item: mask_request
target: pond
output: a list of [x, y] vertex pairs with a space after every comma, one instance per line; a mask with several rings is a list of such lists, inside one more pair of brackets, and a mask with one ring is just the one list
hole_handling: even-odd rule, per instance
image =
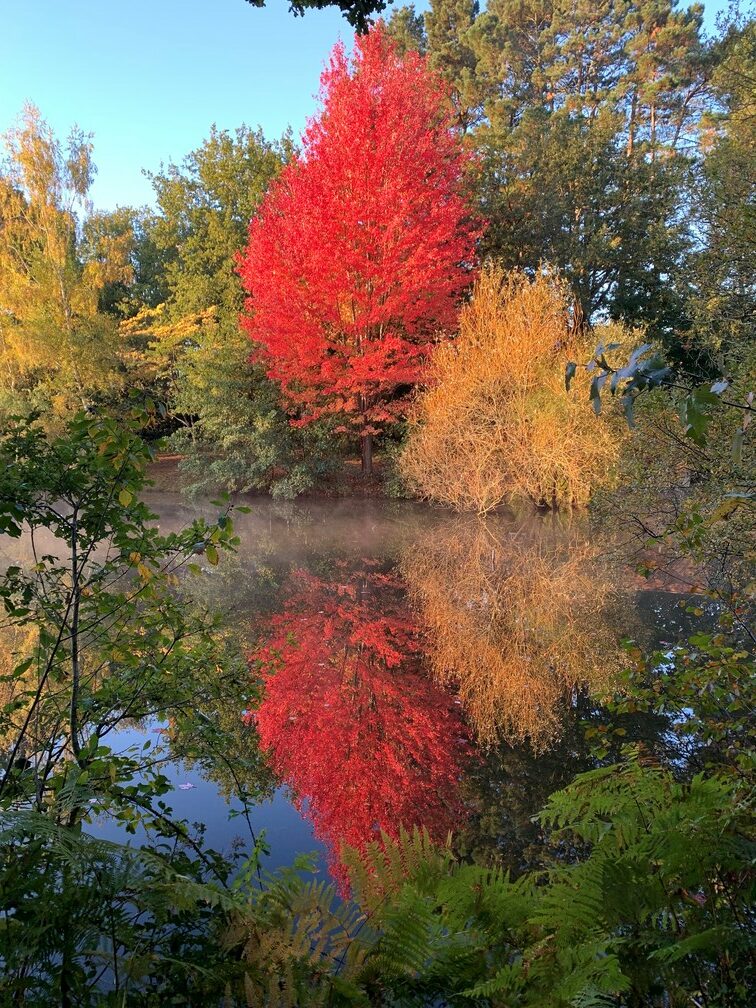
[[[361, 848], [385, 831], [422, 826], [439, 841], [451, 833], [459, 854], [521, 870], [531, 865], [539, 834], [533, 818], [549, 794], [592, 765], [584, 732], [585, 722], [601, 723], [600, 697], [610, 689], [623, 663], [620, 635], [662, 642], [685, 632], [678, 594], [639, 590], [627, 566], [586, 526], [537, 515], [464, 519], [415, 503], [348, 499], [283, 503], [253, 498], [250, 513], [235, 515], [239, 550], [185, 583], [196, 599], [222, 611], [226, 628], [239, 636], [250, 659], [250, 691], [227, 695], [225, 709], [196, 707], [194, 720], [233, 726], [235, 752], [198, 749], [186, 735], [191, 718], [130, 725], [106, 741], [116, 750], [151, 746], [173, 788], [166, 800], [176, 815], [198, 825], [211, 848], [247, 850], [264, 833], [267, 869], [290, 864], [298, 853], [316, 851], [321, 872], [346, 891], [342, 844]], [[177, 530], [199, 513], [214, 514], [211, 505], [191, 505], [176, 494], [155, 491], [147, 496], [163, 532]], [[662, 733], [665, 725], [648, 720], [627, 725], [628, 739]], [[87, 828], [109, 839], [124, 839], [112, 822], [94, 821]], [[253, 683], [263, 684], [261, 700], [254, 699]]]

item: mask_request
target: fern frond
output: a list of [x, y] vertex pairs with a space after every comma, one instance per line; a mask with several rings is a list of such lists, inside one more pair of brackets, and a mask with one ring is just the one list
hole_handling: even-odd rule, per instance
[[522, 963], [518, 962], [504, 965], [497, 970], [493, 977], [480, 982], [460, 992], [461, 997], [472, 999], [496, 999], [505, 1003], [513, 1003], [522, 993], [525, 987], [526, 980]]
[[374, 914], [390, 895], [398, 892], [407, 882], [411, 882], [420, 892], [432, 892], [437, 881], [449, 871], [454, 861], [449, 838], [445, 845], [438, 845], [431, 840], [427, 830], [416, 827], [410, 832], [401, 827], [397, 839], [382, 832], [380, 841], [374, 841], [361, 850], [343, 848], [342, 857], [349, 873], [353, 897], [368, 915]]

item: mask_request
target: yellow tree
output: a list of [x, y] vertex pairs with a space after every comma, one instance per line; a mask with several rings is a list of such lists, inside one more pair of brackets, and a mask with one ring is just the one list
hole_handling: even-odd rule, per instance
[[[217, 311], [215, 307], [171, 318], [169, 306], [164, 302], [154, 307], [145, 306], [134, 315], [120, 322], [118, 329], [124, 350], [123, 354], [132, 387], [142, 387], [181, 412], [180, 396], [176, 394], [191, 378], [192, 359], [208, 341], [208, 334], [214, 334], [218, 329]], [[208, 389], [206, 394], [212, 394], [212, 389]]]
[[32, 105], [26, 107], [17, 126], [6, 134], [7, 164], [0, 178], [0, 405], [4, 412], [31, 406], [61, 414], [88, 405], [92, 398], [118, 384], [118, 340], [114, 321], [98, 310], [99, 293], [107, 283], [129, 279], [130, 268], [124, 249], [108, 249], [108, 254], [85, 263], [78, 254], [80, 217], [88, 212], [87, 194], [93, 177], [92, 148], [88, 137], [75, 128], [63, 145]]
[[476, 284], [471, 301], [461, 312], [457, 339], [438, 345], [430, 366], [426, 390], [417, 401], [399, 468], [408, 484], [422, 496], [462, 511], [486, 512], [506, 501], [521, 499], [552, 507], [578, 507], [586, 505], [594, 489], [611, 479], [618, 456], [620, 433], [604, 416], [595, 416], [584, 388], [566, 391], [564, 377], [566, 361], [589, 351], [580, 345], [571, 326], [569, 289], [555, 276], [543, 273], [531, 281], [525, 274], [489, 265]]

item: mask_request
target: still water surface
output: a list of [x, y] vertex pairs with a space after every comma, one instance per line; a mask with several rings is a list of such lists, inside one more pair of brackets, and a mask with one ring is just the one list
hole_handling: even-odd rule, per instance
[[[437, 840], [452, 832], [460, 854], [525, 868], [539, 832], [532, 819], [549, 794], [591, 765], [582, 724], [602, 717], [596, 702], [623, 664], [617, 641], [624, 635], [659, 642], [680, 636], [678, 596], [638, 590], [615, 555], [608, 556], [605, 543], [582, 528], [537, 516], [462, 520], [419, 504], [364, 500], [283, 503], [254, 499], [249, 514], [235, 515], [239, 551], [194, 580], [192, 592], [223, 611], [226, 624], [241, 636], [251, 661], [250, 680], [264, 684], [261, 701], [244, 694], [227, 697], [228, 709], [198, 716], [219, 717], [236, 732], [238, 751], [264, 752], [252, 779], [238, 779], [250, 770], [229, 752], [199, 759], [176, 758], [182, 744], [170, 722], [134, 725], [108, 743], [118, 749], [150, 743], [164, 748], [172, 791], [167, 800], [176, 815], [204, 826], [206, 843], [217, 850], [246, 849], [263, 830], [270, 850], [265, 867], [290, 864], [298, 852], [317, 851], [323, 873], [343, 885], [342, 843], [362, 847], [385, 830], [424, 825]], [[199, 513], [214, 514], [211, 506], [190, 506], [177, 495], [153, 491], [147, 498], [164, 532], [180, 528]], [[234, 794], [240, 783], [256, 799], [247, 816], [228, 816], [242, 807]], [[111, 823], [92, 823], [99, 835], [121, 840]], [[648, 724], [637, 727], [639, 734], [656, 729]]]

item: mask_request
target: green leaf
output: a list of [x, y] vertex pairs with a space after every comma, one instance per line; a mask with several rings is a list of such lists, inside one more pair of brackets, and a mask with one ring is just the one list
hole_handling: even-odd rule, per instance
[[217, 565], [219, 560], [219, 556], [217, 548], [213, 545], [209, 544], [206, 549], [205, 553], [208, 561], [213, 566]]
[[119, 492], [118, 499], [120, 504], [124, 507], [128, 507], [131, 503], [133, 499], [133, 494], [128, 490], [124, 488]]
[[634, 349], [631, 354], [627, 366], [628, 370], [632, 370], [637, 364], [641, 356], [642, 356], [654, 347], [652, 346], [654, 345], [646, 343]]
[[21, 677], [36, 661], [36, 657], [33, 656], [23, 661], [13, 669], [13, 677]]

